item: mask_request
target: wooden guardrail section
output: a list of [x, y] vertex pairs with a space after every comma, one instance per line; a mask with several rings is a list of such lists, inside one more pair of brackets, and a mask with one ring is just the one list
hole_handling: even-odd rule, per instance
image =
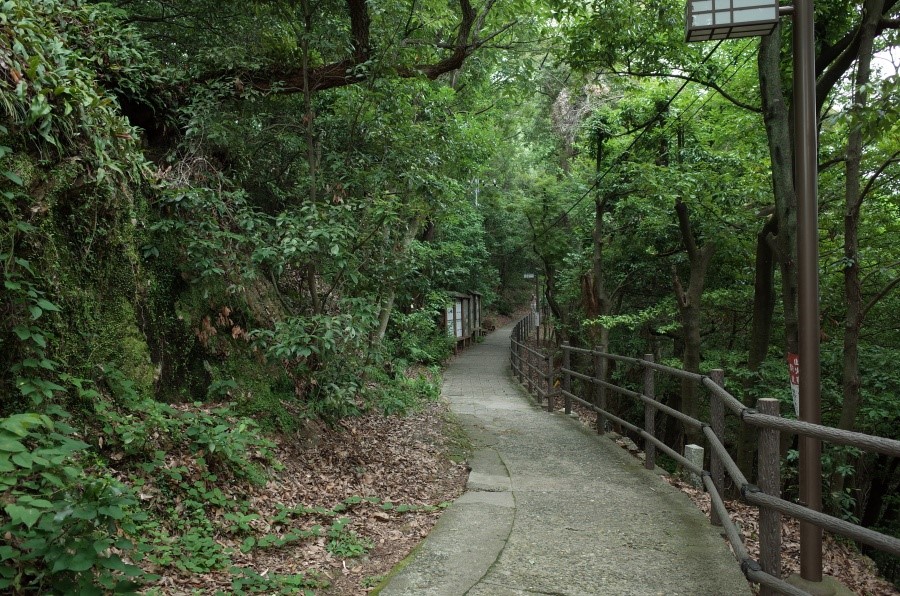
[[[562, 364], [556, 368], [553, 352], [528, 346], [530, 337], [536, 336], [535, 314], [530, 314], [517, 323], [511, 334], [510, 360], [513, 373], [524, 386], [553, 412], [555, 399], [563, 398], [566, 414], [570, 413], [574, 401], [597, 413], [597, 431], [602, 434], [607, 421], [612, 421], [645, 439], [646, 468], [654, 469], [657, 448], [700, 478], [711, 498], [711, 522], [722, 526], [742, 571], [749, 581], [760, 584], [762, 595], [778, 593], [803, 596], [808, 594], [781, 579], [781, 514], [786, 515], [900, 557], [900, 539], [846, 521], [781, 498], [779, 433], [786, 432], [819, 439], [830, 443], [852, 446], [862, 450], [900, 457], [900, 441], [779, 417], [779, 399], [759, 399], [756, 408], [749, 408], [724, 389], [724, 373], [720, 370], [711, 371], [708, 375], [693, 373], [655, 363], [652, 355], [636, 358], [573, 347], [563, 342], [561, 348]], [[701, 421], [655, 400], [655, 378], [658, 373], [689, 380], [706, 389], [709, 397], [710, 421]], [[725, 411], [730, 411], [740, 423], [759, 428], [757, 483], [750, 483], [724, 447]], [[655, 436], [657, 411], [671, 416], [704, 436], [710, 455], [709, 470], [689, 460]], [[737, 528], [731, 520], [722, 497], [726, 472], [740, 493], [741, 500], [759, 508], [760, 562], [750, 558]], [[608, 360], [643, 369], [643, 386], [639, 392], [605, 381]], [[608, 391], [643, 404], [644, 428], [640, 427], [611, 413], [607, 406]], [[572, 370], [571, 354], [580, 354], [592, 358], [593, 375]], [[572, 378], [599, 388], [592, 402], [573, 392]]]

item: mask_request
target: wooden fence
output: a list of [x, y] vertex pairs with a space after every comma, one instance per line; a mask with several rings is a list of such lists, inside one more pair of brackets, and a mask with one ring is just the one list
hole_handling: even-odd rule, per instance
[[[808, 594], [781, 579], [781, 515], [786, 515], [900, 557], [900, 539], [877, 532], [781, 498], [780, 457], [780, 433], [785, 432], [818, 439], [835, 444], [852, 446], [861, 450], [900, 457], [900, 441], [779, 417], [779, 399], [759, 399], [756, 408], [749, 408], [724, 389], [724, 372], [714, 369], [708, 375], [693, 373], [655, 363], [652, 355], [636, 358], [573, 347], [563, 342], [561, 348], [562, 364], [557, 368], [551, 351], [529, 346], [529, 339], [537, 334], [532, 314], [517, 323], [511, 334], [510, 358], [513, 375], [553, 413], [556, 398], [563, 399], [566, 414], [571, 412], [573, 402], [577, 402], [597, 413], [597, 431], [603, 434], [607, 421], [612, 421], [645, 439], [645, 468], [654, 469], [657, 449], [700, 478], [711, 499], [711, 523], [722, 526], [742, 571], [749, 581], [760, 584], [762, 596], [779, 593], [803, 596]], [[693, 382], [706, 389], [709, 399], [710, 421], [706, 422], [655, 401], [655, 380], [658, 373]], [[724, 446], [725, 412], [730, 411], [740, 422], [759, 429], [757, 483], [750, 484]], [[710, 457], [708, 470], [668, 446], [655, 435], [657, 411], [673, 417], [705, 438]], [[726, 472], [737, 488], [743, 501], [759, 508], [760, 561], [750, 558], [737, 528], [731, 520], [722, 497]], [[606, 381], [606, 368], [609, 360], [642, 369], [642, 389], [635, 391]], [[642, 428], [610, 412], [606, 403], [609, 392], [634, 400], [643, 406], [645, 424]], [[591, 357], [593, 372], [589, 375], [573, 370], [571, 360], [573, 353]], [[597, 388], [593, 402], [573, 392], [573, 378]]]

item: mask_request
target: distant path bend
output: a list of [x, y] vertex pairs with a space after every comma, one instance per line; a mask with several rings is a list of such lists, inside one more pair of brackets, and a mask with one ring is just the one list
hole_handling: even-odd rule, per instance
[[379, 593], [385, 596], [472, 596], [642, 594], [730, 596], [752, 592], [722, 538], [687, 497], [607, 439], [599, 437], [576, 421], [559, 414], [550, 415], [535, 406], [511, 378], [508, 358], [509, 326], [489, 335], [485, 342], [461, 353], [447, 369], [442, 393], [475, 445], [466, 493], [449, 507], [425, 541]]

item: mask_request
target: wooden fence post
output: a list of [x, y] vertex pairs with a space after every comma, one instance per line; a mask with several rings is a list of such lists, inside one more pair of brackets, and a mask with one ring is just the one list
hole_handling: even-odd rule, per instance
[[530, 351], [526, 350], [526, 357], [527, 361], [526, 370], [526, 382], [529, 395], [534, 395], [533, 377], [533, 373], [534, 367], [532, 363], [533, 359], [533, 355]]
[[[593, 359], [594, 377], [605, 382], [606, 359], [598, 354], [602, 351], [599, 346], [594, 346], [594, 352]], [[596, 404], [600, 409], [605, 411], [607, 409], [606, 396], [606, 387], [602, 385], [598, 385], [598, 399]], [[606, 420], [605, 416], [598, 412], [596, 419], [596, 429], [599, 435], [605, 434], [605, 430]]]
[[[710, 400], [710, 413], [711, 429], [724, 446], [725, 443], [725, 415], [724, 404], [718, 395], [709, 392]], [[724, 494], [724, 465], [716, 451], [710, 447], [710, 474], [714, 485], [720, 496]], [[720, 387], [724, 387], [724, 369], [715, 369], [710, 372], [710, 378]], [[710, 523], [721, 527], [722, 522], [715, 508], [710, 507]]]
[[514, 358], [516, 363], [515, 374], [516, 378], [519, 379], [520, 360], [519, 359], [519, 340], [520, 332], [518, 324], [514, 330]]
[[[767, 494], [780, 497], [781, 480], [780, 475], [780, 433], [777, 429], [761, 428], [759, 432], [758, 461], [758, 478], [757, 483], [761, 491]], [[760, 564], [763, 571], [777, 578], [781, 578], [781, 515], [776, 511], [760, 508], [759, 522]], [[760, 413], [780, 417], [780, 402], [773, 398], [764, 398], [757, 401], [757, 409]], [[775, 596], [778, 592], [761, 585], [760, 596]]]
[[[644, 395], [655, 400], [655, 370], [645, 365], [644, 370]], [[650, 435], [655, 437], [655, 419], [656, 409], [648, 404], [644, 404], [645, 431]], [[655, 453], [656, 449], [653, 443], [647, 441], [645, 445], [645, 468], [652, 471], [655, 467]], [[655, 360], [653, 354], [644, 354], [644, 360], [651, 363]]]
[[523, 367], [522, 357], [523, 345], [524, 340], [522, 330], [520, 326], [517, 335], [518, 335], [517, 352], [517, 376], [520, 383], [522, 383], [523, 379], [522, 371]]
[[571, 409], [572, 401], [568, 394], [571, 393], [571, 374], [567, 371], [571, 369], [571, 358], [570, 345], [567, 341], [562, 344], [563, 354], [563, 368], [565, 369], [563, 375], [563, 390], [568, 393], [564, 395], [565, 411], [567, 415], [571, 413]]
[[546, 369], [547, 374], [546, 383], [546, 388], [547, 408], [548, 412], [552, 412], [553, 408], [553, 383], [554, 379], [553, 370], [553, 357], [549, 351], [545, 358], [547, 365]]

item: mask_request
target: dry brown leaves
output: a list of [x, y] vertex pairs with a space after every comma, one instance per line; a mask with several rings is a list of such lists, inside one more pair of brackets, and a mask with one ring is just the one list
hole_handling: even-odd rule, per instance
[[[365, 594], [430, 531], [442, 510], [433, 508], [454, 499], [462, 493], [467, 475], [467, 467], [449, 460], [444, 437], [446, 405], [430, 403], [423, 411], [403, 417], [386, 417], [373, 414], [342, 421], [334, 428], [309, 423], [303, 433], [279, 440], [277, 454], [284, 467], [265, 487], [250, 488], [246, 496], [259, 518], [250, 523], [258, 535], [284, 535], [320, 525], [327, 530], [335, 516], [303, 515], [276, 522], [279, 509], [299, 506], [332, 508], [351, 497], [376, 497], [378, 502], [362, 502], [339, 514], [350, 519], [348, 529], [375, 545], [365, 556], [352, 558], [341, 558], [328, 553], [325, 535], [289, 543], [279, 548], [254, 549], [244, 555], [238, 551], [240, 540], [228, 536], [216, 537], [220, 543], [236, 550], [232, 558], [236, 566], [249, 568], [262, 575], [312, 573], [331, 584], [323, 593], [336, 595]], [[231, 592], [232, 575], [227, 571], [199, 575], [166, 570], [166, 574], [156, 586], [167, 594]], [[431, 506], [431, 511], [407, 511], [385, 510], [381, 505], [386, 502], [400, 505]]]

